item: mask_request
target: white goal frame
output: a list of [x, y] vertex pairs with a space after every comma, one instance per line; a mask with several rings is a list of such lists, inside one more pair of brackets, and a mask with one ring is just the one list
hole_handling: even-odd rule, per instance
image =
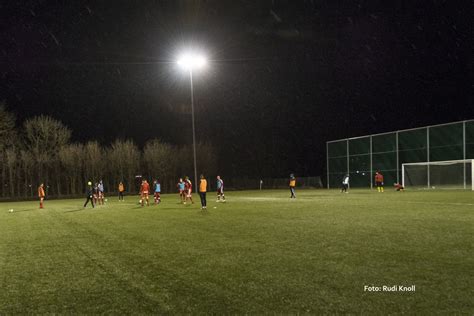
[[471, 190], [474, 191], [474, 159], [466, 159], [464, 160], [458, 160], [436, 161], [427, 162], [407, 163], [402, 163], [402, 186], [406, 187], [405, 186], [405, 166], [427, 166], [427, 174], [428, 172], [427, 181], [427, 188], [431, 188], [430, 181], [430, 166], [435, 165], [449, 165], [455, 163], [464, 163], [464, 189], [468, 189], [466, 182], [467, 175], [466, 174], [466, 163], [471, 163]]

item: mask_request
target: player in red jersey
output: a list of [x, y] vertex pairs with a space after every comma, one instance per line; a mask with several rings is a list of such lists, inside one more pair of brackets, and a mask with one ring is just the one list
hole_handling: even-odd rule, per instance
[[398, 191], [404, 192], [405, 188], [403, 187], [404, 186], [398, 183], [395, 183], [394, 186], [397, 192]]
[[193, 205], [194, 203], [192, 199], [192, 183], [190, 179], [186, 175], [185, 180], [185, 189], [186, 199], [184, 203], [185, 205], [188, 200], [189, 199]]
[[147, 180], [142, 180], [141, 189], [140, 187], [141, 203], [142, 208], [144, 206], [144, 202], [146, 199], [146, 205], [149, 206], [149, 196], [150, 186]]
[[93, 192], [93, 199], [94, 205], [98, 205], [99, 197], [99, 191], [98, 184], [97, 181], [94, 185]]
[[375, 174], [375, 182], [378, 192], [384, 192], [384, 186], [383, 188], [384, 182], [384, 178], [382, 174], [378, 171]]

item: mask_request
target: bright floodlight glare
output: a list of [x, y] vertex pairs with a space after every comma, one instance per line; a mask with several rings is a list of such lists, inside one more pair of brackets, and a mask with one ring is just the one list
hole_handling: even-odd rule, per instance
[[185, 55], [181, 55], [177, 62], [178, 65], [183, 68], [186, 69], [192, 70], [193, 69], [202, 68], [206, 65], [207, 61], [205, 57], [201, 55], [183, 54]]

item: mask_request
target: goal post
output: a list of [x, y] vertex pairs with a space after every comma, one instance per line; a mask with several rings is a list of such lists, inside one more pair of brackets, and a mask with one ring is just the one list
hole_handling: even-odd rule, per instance
[[474, 164], [474, 159], [468, 159], [466, 160], [458, 160], [440, 161], [428, 162], [406, 163], [402, 163], [402, 185], [407, 188], [430, 189], [469, 189], [474, 191], [474, 172], [473, 168]]

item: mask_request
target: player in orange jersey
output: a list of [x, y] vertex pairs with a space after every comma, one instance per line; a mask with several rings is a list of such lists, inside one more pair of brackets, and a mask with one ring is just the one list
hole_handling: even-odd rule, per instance
[[43, 209], [43, 203], [45, 196], [44, 185], [42, 182], [38, 188], [38, 196], [40, 200], [40, 209]]
[[294, 175], [295, 174], [290, 174], [289, 185], [291, 195], [290, 198], [296, 198], [295, 191], [296, 183], [296, 179]]
[[207, 193], [207, 181], [204, 176], [204, 175], [201, 174], [200, 178], [199, 193], [201, 201], [201, 208], [202, 210], [206, 210], [207, 208], [206, 191]]
[[123, 183], [124, 182], [120, 182], [118, 187], [119, 195], [119, 201], [124, 201], [124, 195], [125, 187]]

